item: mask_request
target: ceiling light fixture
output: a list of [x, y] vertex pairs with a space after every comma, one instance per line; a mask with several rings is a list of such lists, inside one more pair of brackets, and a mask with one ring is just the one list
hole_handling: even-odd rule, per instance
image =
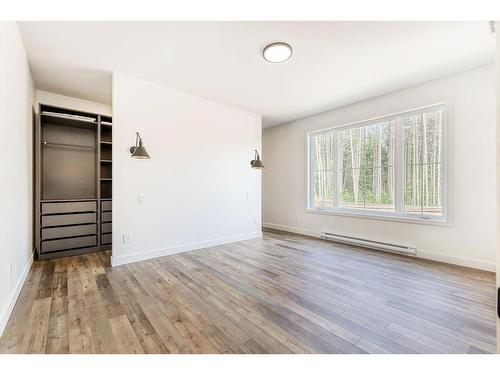
[[268, 45], [264, 48], [262, 53], [265, 60], [272, 63], [280, 63], [286, 61], [291, 57], [293, 52], [292, 48], [288, 43], [282, 42], [276, 42]]

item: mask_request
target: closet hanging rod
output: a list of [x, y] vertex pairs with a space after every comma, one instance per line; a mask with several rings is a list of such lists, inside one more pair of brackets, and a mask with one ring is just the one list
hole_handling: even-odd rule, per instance
[[44, 141], [40, 142], [44, 145], [51, 146], [68, 147], [86, 149], [91, 149], [95, 150], [96, 148], [97, 147], [90, 146], [76, 145], [61, 143], [53, 143]]
[[43, 110], [42, 115], [47, 116], [69, 119], [87, 122], [96, 123], [97, 121], [95, 118], [86, 116], [76, 115], [71, 114], [54, 112], [48, 111], [44, 111]]

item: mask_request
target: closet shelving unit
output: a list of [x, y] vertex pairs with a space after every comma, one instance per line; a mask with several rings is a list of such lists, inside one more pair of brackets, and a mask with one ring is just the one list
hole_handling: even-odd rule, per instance
[[48, 259], [110, 249], [112, 233], [112, 117], [41, 104], [39, 108], [37, 126], [35, 134], [35, 194], [36, 246], [38, 259]]
[[101, 197], [100, 195], [101, 208], [100, 213], [101, 229], [100, 246], [107, 247], [111, 247], [112, 237], [112, 155], [112, 121], [111, 117], [101, 116], [100, 127], [100, 187]]

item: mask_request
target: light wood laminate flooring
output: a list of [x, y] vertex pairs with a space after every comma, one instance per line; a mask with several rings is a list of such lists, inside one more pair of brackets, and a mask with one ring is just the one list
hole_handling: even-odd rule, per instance
[[251, 240], [168, 256], [116, 267], [109, 267], [109, 253], [96, 253], [34, 263], [0, 342], [0, 351], [11, 353], [482, 353], [495, 351], [495, 285], [493, 273], [343, 245], [331, 242], [280, 232], [264, 232], [263, 239]]

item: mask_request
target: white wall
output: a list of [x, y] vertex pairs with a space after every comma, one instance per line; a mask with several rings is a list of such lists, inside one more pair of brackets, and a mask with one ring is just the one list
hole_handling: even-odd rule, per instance
[[[177, 91], [116, 72], [113, 78], [113, 250], [112, 261], [115, 265], [212, 245], [261, 236], [261, 172], [250, 168], [253, 150], [261, 148], [261, 116], [209, 100]], [[147, 150], [151, 156], [151, 160], [135, 160], [130, 157], [129, 148], [134, 142], [136, 130], [140, 132]], [[122, 234], [130, 234], [130, 244], [122, 243]], [[138, 194], [144, 194], [144, 204], [138, 204]]]
[[[263, 175], [263, 216], [264, 226], [314, 235], [327, 231], [385, 241], [409, 244], [417, 247], [418, 256], [485, 269], [494, 270], [496, 241], [495, 182], [495, 77], [494, 66], [490, 65], [412, 87], [382, 96], [265, 130], [263, 134], [263, 158], [266, 168]], [[449, 156], [450, 217], [451, 225], [447, 227], [312, 213], [306, 213], [306, 135], [308, 131], [354, 122], [441, 102], [448, 102]]]
[[38, 105], [40, 103], [54, 106], [86, 112], [94, 113], [111, 116], [112, 114], [112, 109], [111, 105], [105, 104], [67, 96], [49, 92], [40, 90], [36, 90], [36, 95], [35, 99], [36, 103], [36, 111], [38, 111]]
[[34, 87], [29, 67], [20, 35], [15, 22], [0, 22], [0, 132], [3, 151], [0, 163], [0, 208], [2, 212], [0, 216], [0, 335], [4, 329], [31, 264], [33, 252], [32, 225], [32, 107], [34, 96]]

